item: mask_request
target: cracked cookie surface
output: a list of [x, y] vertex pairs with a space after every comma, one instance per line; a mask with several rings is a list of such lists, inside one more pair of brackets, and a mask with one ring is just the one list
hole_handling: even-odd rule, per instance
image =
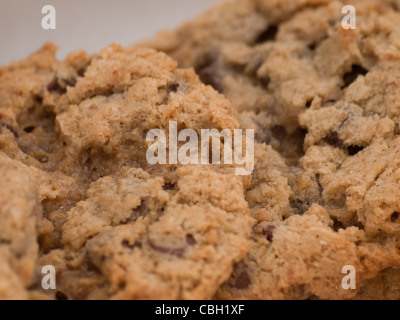
[[[0, 264], [3, 269], [18, 268], [10, 281], [19, 281], [20, 293], [15, 288], [15, 296], [38, 299], [45, 298], [47, 294], [40, 289], [40, 265], [55, 265], [57, 272], [57, 291], [49, 294], [58, 299], [210, 299], [231, 273], [233, 265], [242, 259], [250, 248], [248, 240], [252, 223], [244, 193], [250, 179], [235, 175], [235, 166], [211, 165], [185, 166], [179, 164], [151, 165], [146, 161], [146, 152], [151, 143], [145, 138], [148, 130], [161, 129], [168, 135], [169, 121], [175, 121], [179, 130], [192, 129], [199, 133], [203, 129], [233, 130], [239, 128], [239, 122], [228, 100], [201, 82], [192, 70], [178, 69], [175, 61], [164, 54], [150, 49], [128, 48], [112, 45], [97, 54], [90, 56], [83, 52], [73, 52], [62, 62], [54, 58], [56, 47], [49, 43], [26, 60], [0, 69], [0, 83], [5, 84], [0, 91], [0, 133], [2, 165], [5, 177], [1, 183], [11, 183], [13, 187], [3, 194], [5, 202], [9, 196], [17, 202], [12, 211], [27, 203], [26, 216], [18, 217], [28, 224], [26, 231], [17, 230], [0, 244], [5, 257]], [[26, 174], [19, 180], [19, 174], [9, 179], [8, 161], [22, 167]], [[18, 251], [24, 236], [29, 237], [28, 253]], [[7, 223], [14, 212], [1, 214]], [[22, 270], [17, 266], [26, 260]], [[8, 291], [12, 283], [6, 282]], [[32, 211], [38, 215], [35, 221]]]
[[[315, 298], [334, 299], [371, 297], [372, 288], [389, 288], [387, 297], [396, 298], [397, 288], [389, 285], [387, 279], [397, 276], [394, 270], [399, 267], [399, 244], [398, 149], [398, 90], [400, 54], [399, 39], [399, 7], [397, 1], [342, 1], [308, 0], [301, 1], [237, 0], [218, 5], [174, 31], [161, 32], [156, 39], [145, 43], [166, 52], [178, 61], [179, 65], [194, 68], [204, 83], [212, 86], [227, 97], [238, 112], [242, 127], [255, 129], [256, 142], [256, 163], [250, 188], [246, 192], [246, 199], [257, 222], [252, 233], [252, 248], [246, 258], [235, 266], [232, 277], [219, 291], [216, 297], [239, 299], [298, 299]], [[342, 264], [355, 264], [359, 282], [356, 290], [346, 292], [339, 287]], [[357, 29], [347, 31], [341, 27], [343, 5], [354, 5], [357, 13]], [[327, 257], [321, 252], [333, 252]], [[327, 282], [319, 282], [322, 275]], [[343, 251], [336, 246], [343, 246], [347, 248]], [[281, 238], [274, 238], [274, 233], [279, 234]], [[326, 238], [319, 242], [317, 236]], [[300, 231], [305, 225], [310, 228]]]
[[37, 197], [37, 189], [33, 181], [29, 175], [29, 171], [24, 165], [5, 156], [4, 154], [0, 153], [0, 218], [1, 222], [0, 227], [0, 299], [29, 299], [29, 294], [27, 289], [32, 285], [38, 257], [38, 245], [36, 240], [38, 232], [38, 225], [41, 214], [41, 209]]
[[[62, 62], [54, 58], [56, 47], [48, 44], [25, 60], [0, 69], [0, 171], [2, 188], [0, 218], [4, 223], [0, 242], [1, 272], [0, 298], [47, 298], [40, 288], [40, 266], [50, 264], [58, 270], [59, 288], [50, 296], [60, 299], [379, 299], [399, 299], [398, 276], [400, 264], [399, 123], [398, 93], [400, 53], [399, 38], [400, 2], [391, 0], [336, 1], [320, 0], [238, 0], [219, 5], [173, 32], [166, 32], [147, 44], [164, 51], [177, 60], [180, 67], [190, 67], [195, 70], [181, 69], [164, 54], [142, 48], [124, 48], [113, 44], [94, 56], [81, 51], [72, 53]], [[146, 132], [156, 128], [167, 131], [170, 120], [177, 121], [178, 129], [255, 129], [255, 168], [251, 178], [234, 176], [231, 166], [149, 165], [146, 160]], [[347, 4], [354, 5], [357, 11], [357, 30], [343, 30], [341, 8]], [[357, 290], [344, 290], [341, 286], [344, 265], [352, 265], [357, 271]]]

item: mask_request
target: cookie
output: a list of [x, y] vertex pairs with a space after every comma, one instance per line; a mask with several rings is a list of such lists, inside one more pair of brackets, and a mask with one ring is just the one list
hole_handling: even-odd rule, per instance
[[[53, 58], [57, 47], [48, 44], [26, 60], [2, 69], [0, 83], [8, 84], [1, 89], [1, 159], [25, 173], [20, 177], [5, 165], [3, 182], [13, 185], [3, 200], [11, 198], [10, 209], [18, 213], [18, 206], [26, 206], [24, 219], [30, 224], [25, 233], [2, 223], [11, 235], [3, 240], [6, 257], [0, 266], [7, 271], [25, 258], [20, 245], [30, 242], [24, 267], [5, 283], [4, 297], [75, 299], [211, 299], [221, 284], [229, 278], [234, 264], [241, 260], [250, 249], [249, 238], [252, 222], [244, 193], [249, 184], [249, 178], [235, 175], [235, 165], [203, 164], [188, 166], [180, 164], [149, 164], [146, 153], [152, 143], [147, 138], [147, 133], [154, 129], [163, 130], [167, 136], [170, 122], [175, 122], [179, 130], [191, 129], [200, 134], [202, 129], [234, 130], [240, 127], [236, 114], [227, 99], [202, 83], [193, 71], [177, 68], [176, 62], [164, 54], [150, 49], [126, 48], [113, 44], [97, 54], [90, 56], [83, 52], [72, 53], [62, 62]], [[57, 290], [49, 292], [41, 289], [40, 266], [53, 265], [57, 272]], [[19, 281], [20, 293], [10, 296], [5, 294], [14, 280]], [[3, 214], [6, 223], [12, 216], [12, 211]], [[26, 188], [17, 193], [22, 184]]]
[[[294, 215], [282, 222], [261, 222], [254, 228], [253, 235], [252, 251], [246, 259], [237, 265], [231, 278], [218, 292], [217, 297], [223, 299], [248, 299], [250, 294], [252, 298], [285, 299], [308, 299], [313, 295], [323, 299], [342, 299], [351, 297], [353, 293], [345, 290], [341, 287], [342, 273], [342, 266], [351, 265], [360, 270], [359, 261], [355, 244], [344, 236], [333, 231], [327, 223], [329, 217], [320, 206], [314, 205], [304, 216]], [[292, 252], [296, 248], [296, 255]]]
[[354, 299], [357, 300], [398, 300], [399, 294], [399, 270], [396, 268], [390, 268], [381, 272], [374, 278], [365, 282]]
[[151, 143], [147, 141], [147, 133], [155, 128], [168, 134], [170, 122], [175, 121], [179, 132], [186, 129], [195, 130], [200, 137], [202, 129], [233, 130], [239, 128], [239, 124], [228, 101], [209, 87], [202, 85], [193, 71], [176, 68], [176, 63], [165, 55], [144, 49], [123, 49], [114, 45], [103, 50], [99, 56], [93, 59], [84, 76], [78, 79], [76, 85], [61, 97], [56, 107], [59, 113], [55, 121], [65, 146], [62, 160], [60, 164], [65, 173], [72, 174], [70, 169], [82, 168], [81, 176], [86, 176], [86, 181], [94, 181], [103, 176], [113, 174], [116, 169], [126, 166], [139, 167], [156, 174], [173, 175], [173, 166], [158, 166], [150, 165], [146, 157], [147, 151]]
[[[238, 177], [224, 175], [194, 167], [185, 167], [177, 170], [178, 180], [174, 188], [168, 188], [161, 177], [152, 178], [141, 169], [123, 168], [118, 175], [105, 177], [92, 184], [88, 192], [88, 199], [80, 203], [68, 213], [66, 222], [63, 227], [63, 260], [65, 265], [58, 266], [59, 274], [60, 288], [69, 298], [80, 299], [110, 298], [117, 299], [204, 299], [212, 297], [221, 283], [229, 277], [233, 264], [239, 261], [249, 249], [248, 241], [250, 220], [246, 215], [247, 205], [243, 197], [243, 188]], [[55, 252], [46, 258], [56, 259], [59, 253]]]
[[29, 299], [28, 287], [32, 286], [38, 257], [38, 245], [36, 240], [38, 233], [38, 228], [39, 220], [42, 214], [40, 205], [38, 201], [36, 186], [33, 181], [29, 176], [29, 170], [23, 165], [17, 161], [14, 161], [0, 153], [0, 184], [1, 188], [0, 201], [1, 206], [0, 213], [0, 259], [0, 299]]
[[[399, 55], [398, 38], [399, 8], [396, 1], [335, 1], [313, 0], [297, 1], [239, 0], [218, 5], [174, 31], [161, 32], [156, 39], [144, 43], [167, 53], [177, 60], [180, 66], [195, 68], [202, 81], [225, 95], [238, 112], [242, 127], [254, 129], [257, 143], [255, 147], [256, 161], [250, 188], [246, 192], [246, 199], [257, 222], [252, 233], [252, 248], [246, 258], [235, 266], [231, 279], [218, 291], [217, 298], [242, 299], [347, 299], [362, 296], [362, 290], [376, 281], [383, 286], [381, 272], [388, 268], [399, 268], [398, 173], [398, 96], [397, 92]], [[342, 269], [346, 265], [353, 265], [357, 274], [357, 290], [345, 290], [341, 287]], [[342, 8], [349, 4], [356, 8], [357, 26], [355, 30], [342, 28]]]
[[[398, 281], [400, 232], [398, 123], [399, 1], [357, 0], [352, 2], [320, 0], [237, 0], [219, 5], [175, 31], [161, 33], [157, 39], [145, 44], [166, 53], [138, 46], [128, 48], [112, 45], [93, 55], [80, 51], [71, 53], [63, 62], [55, 59], [56, 46], [48, 44], [25, 60], [0, 68], [0, 172], [1, 178], [0, 243], [0, 299], [399, 299]], [[150, 130], [159, 129], [170, 139], [169, 126], [172, 120], [179, 130], [189, 129], [200, 135], [202, 129], [252, 129], [255, 133], [255, 166], [251, 176], [236, 176], [237, 165], [216, 164], [186, 165], [181, 163], [151, 164], [146, 157], [151, 143], [147, 138]], [[53, 265], [57, 272], [57, 291], [44, 291], [41, 286], [41, 266]], [[342, 9], [348, 3], [357, 9], [357, 29], [345, 30], [342, 26]], [[355, 289], [345, 289], [342, 285], [346, 265], [356, 272]], [[225, 152], [224, 138], [218, 149]]]

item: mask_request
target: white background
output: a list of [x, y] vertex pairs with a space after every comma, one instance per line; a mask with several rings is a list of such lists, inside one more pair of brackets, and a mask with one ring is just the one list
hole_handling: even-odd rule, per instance
[[[221, 0], [70, 0], [0, 0], [0, 65], [8, 64], [12, 61], [24, 58], [39, 48], [47, 41], [52, 41], [60, 47], [57, 57], [63, 59], [68, 52], [82, 48], [90, 53], [97, 51], [113, 42], [125, 45], [130, 45], [140, 40], [153, 37], [158, 30], [175, 28], [185, 21], [202, 12]], [[42, 7], [47, 4], [55, 6], [56, 10], [56, 30], [42, 30], [41, 21], [44, 16], [41, 12]]]

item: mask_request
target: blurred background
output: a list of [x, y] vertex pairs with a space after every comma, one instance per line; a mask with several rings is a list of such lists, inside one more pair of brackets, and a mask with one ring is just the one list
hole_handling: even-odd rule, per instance
[[[153, 37], [159, 30], [175, 28], [185, 21], [204, 11], [214, 4], [224, 0], [0, 0], [0, 65], [8, 64], [12, 61], [24, 58], [42, 46], [46, 41], [52, 41], [60, 47], [57, 57], [63, 59], [67, 53], [74, 50], [83, 49], [91, 53], [99, 50], [112, 42], [124, 45], [130, 45], [140, 40]], [[43, 13], [41, 8], [46, 5], [53, 5], [56, 10], [56, 30], [42, 30]]]

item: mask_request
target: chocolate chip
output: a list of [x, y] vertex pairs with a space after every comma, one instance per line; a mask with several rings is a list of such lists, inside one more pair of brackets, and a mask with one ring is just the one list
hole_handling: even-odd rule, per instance
[[127, 284], [126, 281], [123, 281], [119, 283], [118, 286], [119, 290], [124, 290], [125, 289]]
[[59, 94], [63, 94], [66, 93], [67, 89], [66, 91], [67, 86], [73, 87], [76, 85], [77, 81], [75, 78], [71, 78], [66, 80], [54, 78], [47, 86], [47, 90], [50, 92], [55, 92]]
[[310, 108], [312, 104], [313, 100], [309, 100], [307, 101], [305, 106], [307, 107], [305, 108]]
[[184, 247], [180, 248], [170, 248], [157, 244], [153, 241], [149, 239], [148, 240], [149, 247], [156, 251], [161, 253], [166, 254], [177, 256], [179, 257], [182, 256], [185, 251], [185, 249]]
[[24, 130], [26, 133], [30, 133], [34, 131], [35, 127], [36, 126], [27, 126], [29, 127], [25, 127]]
[[193, 235], [189, 234], [186, 237], [186, 241], [188, 245], [192, 246], [196, 244], [197, 243]]
[[271, 79], [268, 75], [264, 75], [266, 76], [260, 77], [258, 78], [260, 82], [263, 87], [268, 88], [269, 85], [271, 81]]
[[56, 294], [56, 300], [68, 300], [68, 296], [62, 292], [61, 291], [57, 291]]
[[278, 31], [278, 27], [273, 25], [274, 26], [269, 26], [266, 30], [259, 35], [255, 42], [257, 44], [263, 43], [269, 41], [274, 41], [276, 38]]
[[200, 78], [203, 83], [207, 85], [211, 85], [214, 89], [221, 93], [223, 92], [223, 88], [222, 79], [218, 71], [218, 68], [216, 64], [217, 60], [218, 60], [219, 54], [217, 50], [213, 48], [211, 48], [205, 52], [204, 52], [197, 63], [196, 71]]
[[392, 222], [396, 222], [399, 217], [399, 212], [394, 212], [391, 216], [391, 220]]
[[222, 79], [218, 72], [218, 70], [216, 66], [215, 65], [211, 65], [202, 69], [198, 72], [201, 80], [204, 84], [209, 85], [210, 85], [216, 90], [220, 93], [223, 93], [223, 88]]
[[326, 137], [322, 140], [332, 146], [340, 148], [342, 146], [342, 142], [339, 137], [338, 132], [334, 131], [330, 131]]
[[82, 68], [78, 70], [77, 73], [79, 77], [83, 77], [86, 71], [86, 68]]
[[17, 138], [18, 136], [18, 132], [10, 125], [4, 122], [0, 121], [0, 128], [4, 128], [8, 130]]
[[235, 282], [234, 287], [241, 290], [246, 289], [250, 286], [251, 282], [250, 278], [247, 272], [242, 272], [237, 278]]
[[130, 244], [128, 240], [125, 240], [121, 242], [122, 246], [127, 248], [132, 249], [134, 246]]
[[176, 186], [172, 183], [167, 183], [163, 185], [163, 190], [173, 190], [175, 187]]
[[35, 102], [39, 103], [37, 104], [42, 104], [43, 102], [43, 97], [36, 95], [35, 94], [34, 100], [35, 98]]
[[265, 235], [268, 241], [271, 242], [273, 241], [273, 235], [274, 237], [273, 233], [276, 228], [276, 226], [270, 225], [268, 225], [268, 226], [262, 229], [263, 236], [264, 235]]
[[177, 91], [179, 88], [179, 84], [177, 83], [172, 83], [174, 84], [169, 84], [167, 87], [167, 92], [168, 94], [177, 92]]
[[365, 75], [369, 72], [366, 69], [358, 65], [352, 65], [352, 70], [344, 75], [343, 78], [344, 84], [342, 88], [343, 89], [347, 87], [351, 84], [357, 79], [359, 75]]
[[310, 44], [309, 43], [308, 48], [312, 51], [314, 51], [316, 48], [317, 44], [318, 43], [314, 42]]
[[50, 92], [58, 92], [62, 91], [61, 87], [60, 87], [58, 82], [56, 78], [54, 78], [47, 86], [47, 90]]
[[347, 149], [350, 156], [353, 156], [357, 154], [365, 148], [361, 146], [352, 145], [347, 148]]

